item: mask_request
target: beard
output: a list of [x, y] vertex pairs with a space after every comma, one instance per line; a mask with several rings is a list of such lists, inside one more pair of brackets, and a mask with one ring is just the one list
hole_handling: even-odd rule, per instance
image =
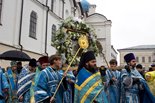
[[85, 67], [89, 72], [94, 73], [96, 72], [96, 64], [92, 66], [89, 64], [86, 66]]
[[60, 70], [62, 67], [59, 65], [55, 65], [55, 69], [58, 70]]
[[136, 67], [136, 63], [132, 65], [131, 64], [132, 68], [135, 68]]

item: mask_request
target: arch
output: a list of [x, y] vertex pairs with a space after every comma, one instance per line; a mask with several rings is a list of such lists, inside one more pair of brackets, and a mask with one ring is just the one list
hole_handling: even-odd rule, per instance
[[56, 27], [56, 25], [54, 24], [52, 25], [51, 36], [51, 41], [54, 41], [55, 39]]
[[36, 34], [37, 20], [37, 13], [33, 11], [32, 11], [30, 15], [30, 21], [29, 32], [29, 36], [36, 39]]
[[100, 16], [102, 18], [106, 18], [104, 19], [109, 20], [103, 15], [98, 13], [94, 13], [90, 15], [89, 14], [88, 18], [96, 15]]

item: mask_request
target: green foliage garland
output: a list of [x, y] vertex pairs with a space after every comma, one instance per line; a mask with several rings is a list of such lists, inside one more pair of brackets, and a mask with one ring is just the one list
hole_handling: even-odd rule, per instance
[[[90, 50], [94, 51], [96, 54], [96, 56], [99, 52], [98, 48], [96, 44], [96, 42], [97, 36], [92, 28], [91, 28], [86, 24], [80, 20], [75, 18], [70, 17], [65, 20], [64, 20], [60, 26], [60, 28], [56, 31], [55, 36], [55, 37], [52, 42], [52, 46], [54, 46], [59, 54], [64, 54], [65, 56], [65, 60], [66, 58], [67, 62], [70, 62], [75, 54], [79, 47], [78, 43], [78, 39], [80, 36], [81, 35], [86, 35], [88, 37], [89, 45], [88, 49], [84, 51]], [[74, 63], [76, 63], [78, 59], [78, 57], [77, 57]], [[81, 56], [81, 54], [80, 52], [78, 56]]]

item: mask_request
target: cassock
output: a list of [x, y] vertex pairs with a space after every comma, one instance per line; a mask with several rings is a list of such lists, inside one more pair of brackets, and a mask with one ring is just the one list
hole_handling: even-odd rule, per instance
[[5, 94], [4, 90], [7, 89], [8, 90], [9, 89], [9, 85], [5, 75], [1, 70], [0, 72], [0, 103], [5, 103], [6, 92]]
[[[62, 77], [54, 68], [48, 67], [47, 68], [41, 71], [37, 85], [35, 87], [35, 99], [36, 103], [42, 102], [46, 101], [47, 102], [46, 100], [50, 100], [50, 99], [53, 95], [56, 90], [57, 87]], [[55, 100], [55, 103], [63, 103], [63, 94], [65, 90], [64, 86], [61, 84], [57, 92], [55, 98], [54, 96]]]
[[106, 95], [104, 91], [104, 85], [102, 83], [101, 76], [100, 72], [93, 73], [93, 74], [84, 68], [82, 68], [79, 72], [76, 78], [75, 90], [74, 99], [74, 103], [91, 103], [95, 101], [95, 102], [100, 103], [108, 103]]
[[33, 93], [34, 79], [35, 73], [30, 72], [28, 66], [24, 66], [26, 67], [22, 68], [22, 70], [18, 78], [18, 85], [17, 83], [18, 89], [17, 93], [18, 99], [22, 96], [23, 96], [23, 102], [21, 103], [30, 103], [31, 96], [32, 98], [34, 96]]
[[[119, 93], [120, 79], [120, 72], [116, 70], [108, 70], [110, 69], [106, 70], [106, 91], [108, 98], [108, 102], [111, 103], [119, 103], [119, 99], [120, 95], [119, 97], [120, 91]], [[114, 77], [116, 80], [117, 81], [114, 81], [110, 80]]]

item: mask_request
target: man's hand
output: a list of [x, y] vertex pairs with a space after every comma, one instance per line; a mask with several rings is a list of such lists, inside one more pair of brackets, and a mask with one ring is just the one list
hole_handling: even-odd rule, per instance
[[5, 96], [4, 95], [5, 99], [6, 100], [7, 100], [9, 96], [9, 95], [8, 91], [9, 93], [8, 88], [4, 88], [4, 89], [1, 90], [3, 91]]
[[20, 96], [19, 99], [20, 102], [24, 101], [23, 100], [23, 96]]
[[71, 80], [69, 77], [68, 82], [71, 84], [75, 83], [72, 81]]
[[112, 85], [115, 84], [113, 83], [117, 81], [118, 80], [114, 77], [113, 76], [109, 82], [111, 86]]
[[117, 81], [117, 80], [114, 76], [111, 80], [115, 82]]
[[54, 103], [54, 97], [51, 97], [50, 102], [50, 103]]
[[65, 71], [63, 74], [63, 77], [66, 77], [67, 75], [67, 73]]

